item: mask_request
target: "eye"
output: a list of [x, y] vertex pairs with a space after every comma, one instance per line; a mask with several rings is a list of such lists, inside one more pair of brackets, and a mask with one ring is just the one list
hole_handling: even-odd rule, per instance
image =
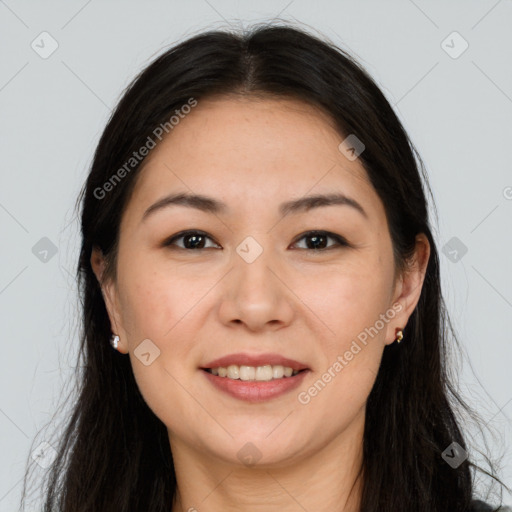
[[[310, 243], [306, 242], [306, 247], [301, 249], [308, 249], [314, 251], [319, 251], [331, 249], [336, 248], [336, 246], [349, 246], [349, 245], [344, 238], [336, 234], [325, 231], [311, 231], [304, 234], [296, 240], [310, 240]], [[333, 240], [337, 243], [326, 247], [327, 241], [329, 239]], [[294, 245], [298, 243], [295, 241]]]
[[[344, 238], [331, 232], [315, 230], [304, 233], [300, 238], [296, 239], [293, 245], [297, 245], [298, 241], [303, 240], [310, 240], [310, 243], [306, 242], [306, 247], [300, 248], [317, 252], [336, 248], [336, 246], [350, 246]], [[211, 237], [204, 232], [197, 230], [193, 231], [191, 230], [178, 233], [163, 243], [163, 246], [174, 246], [180, 249], [185, 249], [198, 250], [220, 246], [214, 242], [213, 245], [207, 246], [207, 240], [214, 241]], [[326, 246], [328, 239], [334, 240], [335, 244]], [[177, 240], [183, 240], [183, 245], [177, 244]]]
[[[205, 246], [206, 240], [213, 240], [207, 234], [201, 231], [187, 231], [176, 234], [172, 237], [166, 241], [163, 245], [168, 246], [177, 245], [178, 248], [183, 249], [191, 249], [195, 250], [209, 248]], [[178, 245], [174, 242], [183, 238], [183, 245]]]

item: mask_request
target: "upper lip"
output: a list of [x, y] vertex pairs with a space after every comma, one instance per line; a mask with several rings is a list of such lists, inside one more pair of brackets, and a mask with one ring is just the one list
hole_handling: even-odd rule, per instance
[[203, 366], [202, 368], [208, 369], [222, 367], [226, 367], [230, 365], [241, 365], [257, 367], [267, 365], [280, 365], [291, 368], [299, 371], [305, 369], [309, 369], [307, 365], [300, 362], [274, 353], [258, 354], [235, 353], [221, 357], [210, 362]]

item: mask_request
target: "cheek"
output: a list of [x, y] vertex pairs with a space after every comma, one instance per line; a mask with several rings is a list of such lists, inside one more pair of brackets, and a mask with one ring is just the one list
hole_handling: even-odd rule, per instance
[[[201, 314], [200, 303], [215, 281], [206, 277], [193, 280], [180, 278], [178, 270], [169, 271], [155, 268], [145, 262], [137, 261], [133, 258], [130, 262], [130, 273], [125, 269], [124, 278], [119, 289], [123, 323], [126, 334], [133, 371], [142, 393], [146, 395], [151, 405], [151, 397], [162, 395], [164, 400], [172, 401], [172, 397], [179, 395], [180, 388], [173, 376], [182, 383], [190, 371], [190, 352], [202, 320], [196, 316]], [[144, 346], [151, 354], [149, 359], [155, 361], [146, 367], [138, 358]]]
[[[323, 320], [330, 330], [329, 343], [334, 349], [342, 349], [344, 345], [372, 326], [389, 307], [391, 280], [389, 274], [393, 271], [385, 272], [383, 268], [376, 265], [352, 265], [331, 272], [327, 272], [307, 282], [302, 293], [306, 303], [317, 316]], [[379, 323], [380, 331], [384, 331]]]
[[[153, 271], [132, 273], [129, 279], [125, 280], [122, 297], [122, 307], [127, 333], [129, 356], [137, 385], [145, 401], [152, 411], [167, 425], [173, 425], [175, 421], [171, 412], [179, 409], [183, 415], [188, 408], [194, 409], [194, 404], [183, 385], [190, 377], [190, 368], [183, 363], [189, 361], [191, 344], [195, 338], [193, 315], [194, 308], [205, 291], [197, 288], [190, 288], [190, 284]], [[146, 360], [149, 364], [144, 363], [144, 353], [150, 353]]]
[[120, 294], [123, 322], [129, 334], [131, 349], [135, 348], [135, 344], [146, 338], [154, 339], [156, 343], [165, 344], [167, 340], [173, 337], [173, 333], [180, 327], [179, 323], [200, 301], [207, 289], [208, 279], [203, 279], [196, 282], [179, 278], [179, 272], [174, 269], [165, 270], [157, 269], [146, 263], [132, 261], [130, 266], [134, 269], [138, 268], [142, 270], [131, 270], [127, 273]]
[[[392, 269], [385, 270], [378, 262], [379, 258], [375, 257], [375, 264], [368, 264], [368, 260], [339, 269], [310, 282], [303, 290], [304, 296], [309, 298], [306, 302], [313, 312], [325, 322], [329, 329], [319, 345], [319, 364], [316, 370], [315, 380], [308, 383], [309, 387], [301, 390], [304, 404], [309, 400], [326, 413], [337, 415], [340, 422], [354, 415], [364, 404], [376, 378], [384, 347], [385, 328], [392, 319], [392, 315], [388, 314]], [[343, 404], [342, 408], [328, 412], [335, 403]]]

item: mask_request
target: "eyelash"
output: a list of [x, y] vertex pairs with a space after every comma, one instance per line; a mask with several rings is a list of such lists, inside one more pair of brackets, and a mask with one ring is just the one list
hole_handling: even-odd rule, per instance
[[[332, 245], [325, 248], [317, 249], [311, 249], [307, 248], [298, 250], [306, 250], [310, 252], [324, 252], [328, 250], [334, 249], [337, 247], [350, 247], [350, 244], [341, 236], [331, 232], [319, 230], [313, 230], [302, 234], [292, 243], [295, 244], [305, 238], [316, 236], [323, 236], [335, 240], [338, 245]], [[178, 249], [192, 251], [200, 251], [213, 248], [213, 247], [200, 248], [196, 249], [181, 247], [175, 245], [175, 241], [190, 235], [197, 235], [208, 238], [216, 243], [207, 233], [199, 230], [188, 230], [174, 235], [169, 239], [163, 243], [163, 246]], [[174, 245], [176, 247], [170, 247]]]

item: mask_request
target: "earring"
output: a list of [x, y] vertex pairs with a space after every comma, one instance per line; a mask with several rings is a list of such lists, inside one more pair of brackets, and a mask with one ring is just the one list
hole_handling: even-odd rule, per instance
[[400, 343], [403, 338], [403, 334], [402, 330], [398, 329], [396, 331], [396, 337], [395, 341], [398, 343]]
[[119, 337], [120, 336], [112, 334], [110, 341], [111, 346], [112, 346], [116, 351], [118, 347]]

